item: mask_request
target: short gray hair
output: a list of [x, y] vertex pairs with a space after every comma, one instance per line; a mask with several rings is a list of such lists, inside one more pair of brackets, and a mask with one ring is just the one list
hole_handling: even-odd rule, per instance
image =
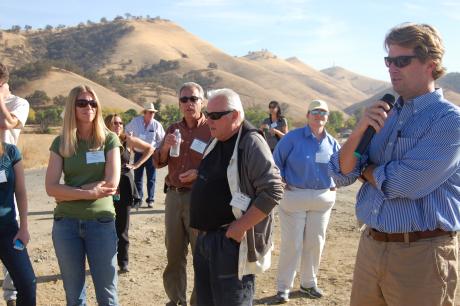
[[242, 104], [240, 97], [236, 92], [231, 89], [225, 88], [221, 88], [223, 89], [218, 89], [212, 90], [208, 92], [208, 101], [210, 101], [215, 98], [221, 96], [225, 97], [227, 102], [227, 110], [235, 110], [239, 112], [241, 122], [244, 120], [245, 116], [244, 110]]
[[203, 100], [204, 100], [204, 91], [202, 87], [197, 83], [193, 82], [185, 82], [180, 88], [178, 92], [178, 96], [180, 97], [182, 90], [186, 88], [192, 89], [193, 88], [197, 89], [199, 93], [199, 97]]

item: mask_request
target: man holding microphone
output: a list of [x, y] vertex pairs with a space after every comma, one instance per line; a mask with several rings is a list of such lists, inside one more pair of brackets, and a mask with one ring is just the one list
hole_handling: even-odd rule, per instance
[[[340, 151], [334, 154], [329, 165], [330, 173], [338, 186], [349, 185], [359, 178], [364, 182], [357, 196], [356, 212], [358, 219], [366, 225], [361, 237], [356, 260], [351, 297], [351, 305], [453, 305], [457, 281], [458, 244], [456, 234], [460, 227], [460, 109], [445, 99], [442, 90], [435, 87], [435, 80], [444, 75], [445, 69], [442, 65], [444, 46], [437, 30], [430, 25], [406, 23], [391, 29], [384, 40], [388, 55], [385, 60], [394, 90], [400, 95], [391, 111], [387, 102], [377, 101], [367, 109], [351, 135]], [[365, 152], [355, 152], [368, 126], [377, 131]]]

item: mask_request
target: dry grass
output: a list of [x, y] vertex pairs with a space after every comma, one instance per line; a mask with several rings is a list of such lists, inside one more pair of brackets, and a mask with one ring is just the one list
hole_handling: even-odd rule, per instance
[[53, 139], [57, 136], [53, 134], [29, 134], [21, 133], [19, 140], [18, 146], [22, 154], [24, 166], [27, 169], [39, 168], [46, 167], [48, 163], [49, 155], [49, 148]]

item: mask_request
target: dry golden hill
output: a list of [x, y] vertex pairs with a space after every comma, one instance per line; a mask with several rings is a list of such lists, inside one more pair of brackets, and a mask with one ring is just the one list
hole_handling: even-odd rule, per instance
[[23, 87], [14, 93], [23, 97], [30, 95], [36, 90], [41, 90], [46, 92], [48, 96], [52, 98], [59, 95], [67, 96], [70, 90], [76, 86], [81, 85], [89, 85], [95, 90], [98, 97], [104, 107], [122, 110], [124, 111], [130, 109], [141, 110], [140, 106], [110, 90], [79, 75], [62, 69], [52, 68], [47, 74], [47, 75], [39, 79], [29, 82]]
[[[207, 71], [209, 63], [215, 63], [218, 68], [211, 71], [221, 79], [207, 88], [226, 87], [231, 87], [241, 94], [244, 103], [266, 107], [269, 101], [274, 99], [291, 105], [290, 113], [296, 117], [304, 115], [306, 103], [311, 99], [320, 98], [329, 102], [332, 109], [342, 109], [357, 101], [367, 98], [367, 94], [345, 83], [337, 85], [337, 81], [314, 69], [304, 69], [306, 65], [297, 60], [295, 64], [287, 60], [279, 59], [265, 51], [251, 53], [247, 56], [241, 57], [234, 57], [226, 54], [222, 51], [170, 21], [161, 20], [151, 21], [136, 21], [128, 21], [133, 30], [125, 34], [117, 43], [105, 66], [101, 69], [102, 73], [112, 70], [119, 75], [134, 74], [141, 69], [157, 64], [162, 60], [167, 61], [178, 61], [179, 67], [173, 71], [180, 76], [192, 70]], [[168, 95], [162, 95], [163, 100]]]
[[386, 89], [392, 86], [387, 82], [377, 80], [357, 74], [338, 66], [337, 66], [324, 69], [320, 71], [335, 79], [342, 82], [348, 83], [352, 87], [364, 93], [371, 95]]

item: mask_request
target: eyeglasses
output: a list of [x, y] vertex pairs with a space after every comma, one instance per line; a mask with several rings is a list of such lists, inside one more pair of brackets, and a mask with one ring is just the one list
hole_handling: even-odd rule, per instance
[[88, 104], [93, 108], [97, 108], [97, 102], [95, 100], [91, 100], [80, 99], [76, 100], [75, 105], [78, 107], [83, 108], [88, 106]]
[[273, 105], [268, 107], [270, 108], [268, 109], [274, 109], [278, 107], [274, 105]]
[[312, 110], [310, 112], [311, 115], [319, 115], [324, 116], [328, 115], [328, 111], [316, 109]]
[[233, 112], [235, 110], [227, 110], [229, 111], [215, 112], [204, 112], [206, 118], [209, 119], [214, 120], [218, 120], [223, 116]]
[[122, 126], [123, 124], [123, 122], [119, 121], [115, 121], [114, 120], [113, 125]]
[[413, 59], [418, 57], [414, 55], [403, 55], [405, 56], [389, 57], [384, 57], [385, 63], [385, 64], [388, 68], [393, 63], [396, 67], [401, 68], [408, 66], [411, 62], [412, 58]]
[[191, 96], [189, 97], [187, 96], [183, 96], [179, 98], [179, 101], [182, 103], [187, 103], [189, 100], [193, 103], [197, 103], [201, 98], [196, 96]]

